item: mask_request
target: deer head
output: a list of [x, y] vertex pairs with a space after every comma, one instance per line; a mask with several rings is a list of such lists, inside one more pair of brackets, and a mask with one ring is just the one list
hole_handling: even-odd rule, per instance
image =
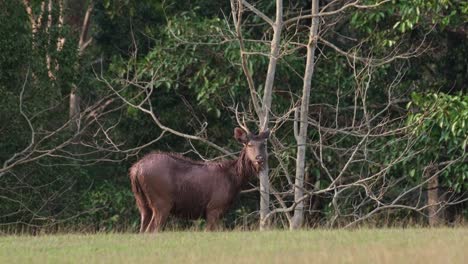
[[268, 129], [256, 135], [249, 132], [242, 128], [236, 127], [234, 131], [234, 136], [236, 140], [244, 145], [244, 149], [246, 154], [246, 158], [251, 161], [254, 165], [257, 172], [261, 170], [267, 158], [266, 141], [268, 139], [270, 132]]

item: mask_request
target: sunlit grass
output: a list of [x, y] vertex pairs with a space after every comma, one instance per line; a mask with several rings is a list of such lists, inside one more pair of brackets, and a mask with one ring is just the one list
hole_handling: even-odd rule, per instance
[[300, 263], [464, 263], [468, 258], [468, 229], [464, 228], [454, 229], [365, 229], [348, 231], [340, 230], [279, 231], [257, 232], [165, 232], [154, 235], [124, 234], [96, 234], [90, 235], [72, 234], [33, 236], [8, 236], [0, 237], [0, 263], [154, 263]]

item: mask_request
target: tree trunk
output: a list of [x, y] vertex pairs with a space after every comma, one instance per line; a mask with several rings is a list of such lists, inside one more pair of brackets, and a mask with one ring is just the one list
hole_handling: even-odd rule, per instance
[[[273, 27], [273, 31], [274, 31], [271, 43], [271, 48], [264, 92], [262, 102], [261, 124], [260, 127], [261, 131], [265, 131], [268, 127], [270, 108], [271, 110], [272, 92], [275, 76], [276, 66], [280, 51], [281, 39], [281, 35], [283, 24], [283, 5], [282, 0], [276, 0], [276, 18]], [[266, 217], [270, 211], [269, 204], [270, 189], [268, 159], [264, 162], [265, 166], [259, 173], [260, 187], [260, 230], [265, 230], [269, 226]]]
[[[93, 7], [93, 1], [89, 1], [83, 0], [64, 0], [64, 22], [69, 25], [75, 38], [78, 42], [78, 55], [81, 56], [84, 50], [89, 43], [87, 37], [90, 25], [90, 18]], [[80, 95], [78, 91], [79, 88], [74, 84], [72, 84], [69, 100], [69, 107], [70, 129], [75, 133], [79, 132], [80, 99]], [[77, 72], [81, 72], [81, 66], [79, 62], [74, 66]]]
[[438, 179], [438, 175], [434, 175], [435, 171], [432, 167], [427, 169], [426, 174], [427, 177], [430, 177], [427, 188], [428, 188], [427, 193], [427, 211], [429, 224], [431, 227], [435, 227], [439, 225], [440, 225], [440, 221], [439, 212], [440, 204], [438, 192], [439, 186]]
[[77, 90], [75, 85], [73, 83], [72, 88], [69, 100], [69, 110], [70, 130], [75, 133], [79, 132], [80, 128], [80, 98], [76, 90]]
[[[297, 145], [296, 173], [295, 178], [294, 198], [297, 205], [294, 210], [294, 214], [290, 224], [290, 229], [297, 229], [302, 227], [304, 220], [304, 203], [303, 199], [304, 194], [303, 190], [304, 186], [306, 147], [308, 122], [309, 102], [312, 77], [313, 76], [315, 61], [315, 53], [319, 22], [319, 18], [315, 16], [312, 20], [310, 29], [308, 45], [307, 46], [307, 54], [306, 67], [304, 75], [303, 90], [299, 120], [295, 120], [295, 134]], [[318, 13], [318, 0], [312, 0], [312, 15], [317, 15]], [[297, 132], [297, 127], [299, 127], [299, 132]]]

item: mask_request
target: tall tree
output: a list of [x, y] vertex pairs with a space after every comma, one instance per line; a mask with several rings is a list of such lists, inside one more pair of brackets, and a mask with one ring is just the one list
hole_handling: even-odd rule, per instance
[[[238, 39], [240, 43], [243, 70], [248, 80], [249, 87], [252, 101], [257, 114], [260, 131], [266, 131], [269, 125], [271, 110], [273, 91], [278, 60], [280, 56], [281, 42], [281, 38], [283, 27], [283, 0], [276, 0], [275, 10], [275, 20], [270, 19], [269, 17], [245, 0], [231, 0], [231, 4], [234, 22]], [[252, 75], [247, 66], [247, 61], [244, 48], [243, 37], [241, 31], [241, 23], [244, 6], [257, 15], [270, 26], [273, 31], [272, 38], [270, 42], [270, 48], [269, 61], [265, 79], [265, 83], [261, 103], [255, 86], [252, 80]], [[259, 174], [260, 186], [259, 185], [260, 197], [260, 230], [264, 230], [268, 227], [267, 216], [270, 212], [270, 185], [268, 159]]]
[[296, 229], [302, 227], [304, 219], [304, 183], [306, 156], [307, 142], [308, 132], [307, 134], [309, 111], [309, 102], [311, 86], [315, 63], [315, 52], [317, 45], [319, 24], [318, 9], [319, 5], [318, 0], [312, 0], [311, 16], [312, 16], [307, 49], [306, 66], [303, 81], [303, 89], [299, 114], [295, 114], [296, 123], [294, 127], [295, 137], [297, 144], [296, 173], [295, 177], [294, 200], [297, 205], [294, 211], [294, 215], [290, 224], [290, 229]]
[[[64, 0], [64, 4], [60, 3], [60, 6], [64, 6], [63, 15], [65, 24], [71, 28], [72, 36], [71, 34], [72, 40], [77, 42], [78, 56], [81, 57], [93, 38], [88, 37], [91, 23], [91, 17], [94, 6], [93, 0]], [[80, 126], [80, 122], [79, 118], [80, 112], [80, 95], [79, 88], [76, 83], [72, 83], [69, 98], [69, 109], [70, 127], [72, 131], [76, 133], [79, 132]], [[82, 72], [82, 67], [79, 58], [75, 67], [76, 72]]]

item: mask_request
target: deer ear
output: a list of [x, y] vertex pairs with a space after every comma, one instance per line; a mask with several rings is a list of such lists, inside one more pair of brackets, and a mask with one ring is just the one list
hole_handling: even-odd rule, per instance
[[269, 138], [270, 132], [270, 131], [267, 127], [267, 129], [259, 134], [258, 137], [262, 139], [266, 139]]
[[244, 144], [248, 142], [248, 140], [247, 133], [242, 129], [238, 127], [237, 126], [234, 130], [234, 136], [237, 141]]

